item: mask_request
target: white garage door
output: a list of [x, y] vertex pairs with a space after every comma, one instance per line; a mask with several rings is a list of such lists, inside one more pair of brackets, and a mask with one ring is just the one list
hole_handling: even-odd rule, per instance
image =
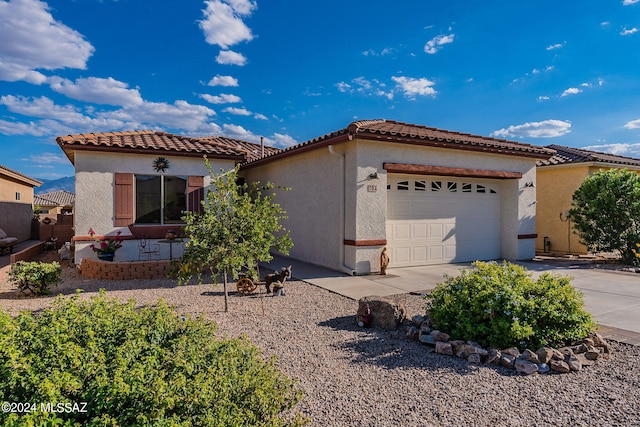
[[390, 260], [390, 267], [413, 266], [495, 259], [500, 257], [500, 220], [501, 210], [500, 185], [498, 181], [475, 179], [390, 174], [388, 178], [387, 195], [387, 243]]

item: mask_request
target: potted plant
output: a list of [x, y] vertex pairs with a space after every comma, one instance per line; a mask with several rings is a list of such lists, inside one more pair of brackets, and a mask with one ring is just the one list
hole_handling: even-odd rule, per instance
[[115, 251], [121, 247], [122, 247], [122, 242], [121, 231], [118, 231], [114, 237], [110, 237], [106, 236], [102, 238], [97, 238], [94, 230], [90, 227], [89, 234], [96, 243], [89, 246], [93, 251], [97, 253], [98, 259], [108, 261], [113, 261], [114, 257]]

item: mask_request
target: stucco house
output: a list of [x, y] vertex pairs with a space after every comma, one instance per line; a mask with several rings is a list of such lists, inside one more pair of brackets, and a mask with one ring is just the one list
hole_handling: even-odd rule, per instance
[[[494, 259], [529, 259], [535, 255], [536, 227], [536, 162], [550, 158], [555, 153], [549, 149], [521, 143], [385, 120], [365, 120], [352, 123], [345, 128], [283, 150], [221, 137], [192, 138], [151, 131], [72, 135], [56, 139], [75, 167], [76, 189], [75, 223], [76, 263], [92, 255], [87, 231], [92, 228], [100, 235], [113, 235], [119, 230], [127, 240], [115, 256], [119, 260], [137, 260], [136, 239], [143, 235], [162, 240], [167, 229], [180, 229], [179, 211], [197, 208], [210, 179], [201, 157], [207, 154], [215, 170], [231, 168], [241, 162], [240, 175], [247, 182], [260, 181], [290, 187], [291, 191], [279, 192], [277, 200], [289, 214], [285, 224], [294, 242], [290, 255], [294, 258], [352, 274], [366, 274], [380, 272], [380, 254], [387, 247], [391, 267], [395, 267]], [[167, 159], [170, 167], [158, 171], [158, 160]], [[167, 258], [168, 245], [163, 245], [163, 258]]]
[[36, 195], [35, 194], [33, 204], [39, 208], [40, 216], [41, 219], [47, 217], [55, 219], [58, 214], [68, 215], [73, 213], [73, 207], [75, 199], [75, 194], [64, 190], [60, 190]]
[[535, 256], [536, 226], [536, 161], [549, 159], [555, 153], [550, 149], [521, 143], [385, 120], [364, 120], [351, 123], [345, 128], [241, 165], [241, 172], [247, 181], [270, 181], [293, 189], [278, 194], [278, 201], [288, 213], [287, 227], [295, 245], [291, 250], [292, 257], [352, 274], [366, 274], [380, 271], [380, 252], [387, 247], [391, 267], [411, 266], [503, 258], [508, 259], [529, 259]]
[[536, 225], [538, 236], [536, 240], [536, 250], [541, 253], [550, 252], [564, 254], [574, 254], [583, 255], [588, 253], [587, 247], [580, 242], [579, 236], [575, 233], [572, 225], [566, 214], [572, 206], [572, 196], [586, 178], [600, 170], [607, 170], [615, 168], [623, 168], [640, 173], [640, 159], [557, 145], [550, 145], [546, 148], [556, 151], [555, 155], [547, 159], [541, 159], [537, 166], [537, 206]]
[[[260, 145], [222, 137], [193, 138], [145, 130], [138, 131], [81, 134], [58, 137], [57, 142], [75, 168], [75, 205], [74, 222], [75, 262], [79, 265], [84, 257], [96, 258], [89, 246], [92, 242], [89, 235], [89, 229], [93, 229], [97, 236], [112, 236], [119, 232], [124, 239], [122, 248], [116, 252], [116, 261], [136, 261], [140, 259], [138, 243], [142, 236], [154, 242], [163, 239], [168, 230], [176, 230], [180, 235], [181, 211], [200, 209], [205, 187], [209, 185], [209, 174], [202, 157], [206, 155], [214, 171], [231, 169], [238, 163], [262, 154]], [[181, 255], [182, 245], [161, 244], [161, 257], [168, 260], [170, 251], [176, 256]], [[273, 150], [269, 147], [263, 147], [265, 154]]]
[[33, 216], [34, 187], [42, 185], [41, 181], [27, 176], [21, 173], [1, 165], [0, 166], [0, 229], [17, 238], [19, 242], [30, 239], [31, 235], [31, 220]]

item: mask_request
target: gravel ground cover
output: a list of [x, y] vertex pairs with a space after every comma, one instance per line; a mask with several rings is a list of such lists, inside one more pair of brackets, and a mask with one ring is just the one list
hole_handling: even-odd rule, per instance
[[[124, 301], [133, 298], [141, 305], [151, 304], [162, 298], [174, 306], [179, 313], [203, 316], [217, 323], [219, 335], [232, 337], [245, 335], [269, 356], [277, 356], [280, 368], [289, 376], [296, 379], [306, 395], [294, 411], [309, 417], [311, 426], [500, 426], [640, 426], [640, 347], [612, 342], [613, 355], [609, 361], [598, 363], [578, 373], [522, 376], [511, 370], [495, 366], [473, 365], [453, 357], [434, 354], [430, 348], [406, 339], [403, 332], [388, 332], [372, 329], [362, 329], [355, 324], [357, 302], [300, 281], [287, 282], [285, 297], [272, 297], [260, 292], [246, 297], [230, 291], [229, 312], [224, 312], [222, 285], [211, 284], [180, 286], [172, 279], [120, 282], [85, 280], [73, 268], [65, 267], [63, 273], [64, 283], [54, 291], [72, 296], [76, 289], [84, 289], [81, 298], [89, 298], [103, 288], [111, 295]], [[49, 306], [54, 297], [22, 298], [6, 279], [0, 281], [0, 305], [4, 311], [16, 314], [22, 310], [38, 310]], [[397, 295], [407, 305], [408, 317], [424, 312], [424, 299], [414, 295]]]

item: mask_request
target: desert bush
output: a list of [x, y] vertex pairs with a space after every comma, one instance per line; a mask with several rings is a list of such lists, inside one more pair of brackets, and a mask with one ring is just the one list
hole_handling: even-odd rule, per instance
[[22, 293], [27, 291], [34, 295], [42, 295], [49, 294], [51, 286], [56, 286], [62, 281], [61, 277], [62, 271], [60, 264], [54, 261], [50, 263], [18, 261], [11, 268], [8, 274], [10, 282], [14, 283]]
[[86, 404], [86, 412], [59, 413], [42, 411], [39, 407], [28, 413], [0, 413], [0, 425], [145, 426], [281, 426], [302, 424], [300, 417], [287, 421], [281, 416], [282, 412], [293, 407], [302, 396], [294, 383], [277, 369], [274, 358], [265, 360], [258, 349], [245, 339], [222, 339], [215, 336], [215, 325], [202, 319], [179, 316], [161, 300], [153, 307], [136, 308], [135, 301], [123, 304], [102, 294], [89, 301], [79, 301], [77, 296], [70, 298], [57, 297], [51, 308], [37, 314], [24, 313], [14, 319], [0, 312], [0, 400], [7, 402], [55, 402]]
[[455, 338], [475, 341], [484, 346], [503, 348], [513, 346], [536, 349], [544, 345], [554, 345], [577, 339], [583, 338], [593, 331], [595, 326], [589, 313], [584, 310], [582, 294], [571, 286], [571, 278], [545, 272], [536, 281], [524, 267], [506, 262], [502, 264], [475, 262], [472, 269], [463, 271], [457, 277], [446, 277], [445, 282], [438, 284], [429, 297], [428, 310], [435, 325]]

